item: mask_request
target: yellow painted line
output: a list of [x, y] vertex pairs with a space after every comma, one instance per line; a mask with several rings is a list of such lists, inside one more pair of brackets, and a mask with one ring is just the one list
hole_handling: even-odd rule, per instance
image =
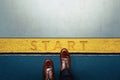
[[38, 53], [36, 52], [41, 53], [59, 53], [62, 48], [66, 48], [70, 51], [68, 52], [77, 53], [120, 53], [120, 38], [0, 38], [0, 53], [4, 52], [5, 53], [18, 53], [25, 52], [23, 53], [33, 52]]

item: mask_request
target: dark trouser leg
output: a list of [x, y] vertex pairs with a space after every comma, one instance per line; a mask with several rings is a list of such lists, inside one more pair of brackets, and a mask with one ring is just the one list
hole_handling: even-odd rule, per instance
[[65, 70], [61, 71], [60, 76], [60, 80], [73, 80], [73, 77], [69, 69], [63, 69]]

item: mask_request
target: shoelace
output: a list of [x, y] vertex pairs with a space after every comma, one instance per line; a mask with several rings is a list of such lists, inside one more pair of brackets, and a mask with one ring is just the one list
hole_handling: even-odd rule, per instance
[[49, 74], [49, 73], [52, 69], [53, 68], [49, 68], [47, 69], [46, 70], [46, 71], [48, 75], [47, 74], [48, 78], [47, 80], [51, 80]]

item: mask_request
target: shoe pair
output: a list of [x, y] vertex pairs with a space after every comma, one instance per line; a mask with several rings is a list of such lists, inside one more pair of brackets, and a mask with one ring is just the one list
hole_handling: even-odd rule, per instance
[[[47, 59], [46, 61], [45, 59], [43, 71], [44, 79], [45, 80], [54, 80], [54, 71], [53, 62], [49, 59]], [[63, 71], [65, 69], [70, 69], [70, 56], [67, 49], [63, 48], [65, 49], [62, 49], [60, 55], [61, 67], [61, 71]]]

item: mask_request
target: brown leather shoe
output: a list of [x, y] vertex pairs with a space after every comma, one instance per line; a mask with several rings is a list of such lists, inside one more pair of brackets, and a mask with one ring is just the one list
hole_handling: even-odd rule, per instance
[[61, 51], [60, 55], [61, 67], [61, 71], [65, 69], [70, 69], [70, 56], [67, 49], [65, 48], [64, 47]]
[[51, 60], [50, 59], [46, 59], [48, 60], [45, 60], [43, 70], [44, 80], [54, 80], [54, 75], [53, 64]]

